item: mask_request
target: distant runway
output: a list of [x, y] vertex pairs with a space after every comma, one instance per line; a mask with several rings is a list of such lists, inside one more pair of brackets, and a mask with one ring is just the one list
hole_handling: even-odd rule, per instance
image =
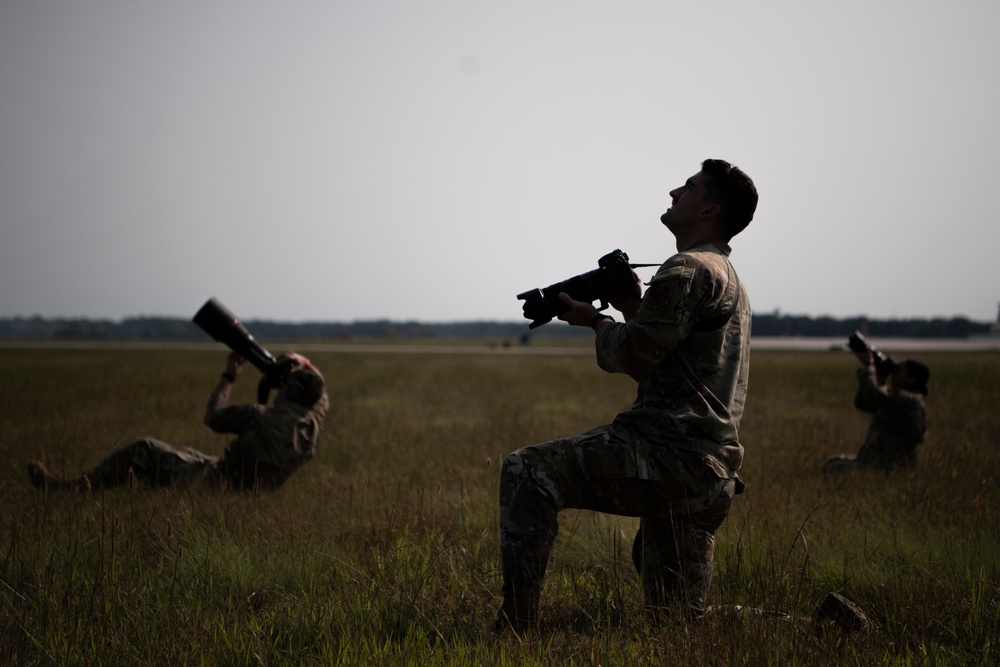
[[[939, 351], [944, 352], [966, 352], [992, 350], [1000, 350], [1000, 336], [953, 339], [888, 338], [868, 337], [869, 342], [879, 349], [889, 352]], [[751, 349], [769, 350], [808, 351], [846, 349], [846, 337], [833, 338], [825, 337], [756, 337], [751, 339]]]
[[[407, 343], [329, 342], [301, 341], [283, 342], [261, 341], [275, 355], [288, 351], [377, 354], [468, 354], [525, 355], [594, 355], [593, 347], [586, 344], [574, 345], [531, 345], [492, 343]], [[9, 340], [0, 340], [0, 349], [69, 350], [205, 351], [226, 349], [223, 344], [210, 342], [133, 341]]]
[[[583, 341], [573, 345], [548, 342], [541, 344], [492, 343], [484, 342], [382, 343], [360, 342], [301, 342], [266, 342], [267, 346], [276, 354], [286, 351], [373, 354], [428, 354], [553, 355], [571, 355], [582, 356], [595, 354], [592, 345]], [[100, 350], [197, 351], [224, 350], [224, 345], [215, 342], [121, 341], [22, 340], [0, 340], [0, 349]], [[979, 337], [966, 339], [934, 339], [868, 338], [873, 344], [886, 352], [964, 352], [1000, 350], [1000, 337]], [[812, 337], [756, 337], [751, 340], [751, 350], [805, 351], [846, 350], [846, 340], [842, 338]]]

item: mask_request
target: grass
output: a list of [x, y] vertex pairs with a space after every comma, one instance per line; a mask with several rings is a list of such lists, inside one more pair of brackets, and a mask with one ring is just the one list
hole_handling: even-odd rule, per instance
[[[28, 483], [23, 464], [40, 457], [57, 472], [76, 473], [91, 466], [117, 445], [146, 434], [219, 454], [227, 442], [199, 424], [205, 401], [224, 362], [223, 351], [0, 350], [0, 455], [0, 653], [8, 664], [485, 664], [906, 665], [997, 664], [1000, 627], [998, 444], [1000, 440], [1000, 354], [938, 353], [921, 356], [932, 368], [928, 437], [914, 471], [889, 475], [866, 472], [830, 479], [819, 472], [825, 455], [857, 449], [868, 421], [852, 408], [854, 362], [847, 354], [760, 352], [753, 355], [750, 396], [741, 435], [748, 454], [742, 474], [749, 486], [719, 533], [712, 603], [752, 605], [808, 617], [825, 591], [839, 591], [864, 606], [877, 628], [859, 636], [817, 636], [773, 619], [735, 621], [719, 618], [696, 627], [676, 618], [653, 623], [641, 612], [640, 592], [628, 555], [636, 520], [584, 512], [565, 512], [541, 602], [545, 626], [531, 636], [494, 636], [487, 631], [499, 603], [497, 480], [502, 457], [520, 446], [575, 433], [608, 420], [632, 400], [632, 381], [600, 372], [589, 355], [309, 353], [330, 381], [333, 404], [318, 456], [274, 494], [240, 495], [214, 492], [199, 485], [157, 490], [124, 488], [88, 495], [37, 492]], [[255, 377], [237, 383], [234, 400], [253, 401]]]

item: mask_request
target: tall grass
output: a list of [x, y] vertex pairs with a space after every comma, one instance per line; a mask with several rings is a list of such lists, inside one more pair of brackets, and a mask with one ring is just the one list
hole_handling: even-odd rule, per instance
[[[851, 636], [820, 635], [771, 618], [739, 620], [720, 616], [700, 625], [645, 617], [629, 553], [636, 520], [584, 512], [565, 512], [542, 599], [543, 629], [524, 637], [487, 632], [499, 602], [497, 479], [502, 458], [517, 447], [571, 434], [607, 421], [632, 401], [632, 381], [600, 372], [588, 356], [309, 353], [331, 383], [332, 407], [318, 456], [274, 494], [225, 494], [198, 486], [91, 493], [40, 493], [29, 485], [23, 464], [38, 457], [59, 473], [76, 473], [91, 466], [113, 447], [145, 434], [219, 454], [227, 442], [200, 425], [200, 416], [225, 354], [189, 351], [0, 351], [0, 461], [0, 656], [9, 664], [520, 664], [996, 664], [1000, 621], [998, 473], [1000, 354], [923, 354], [932, 371], [928, 437], [915, 470], [889, 475], [865, 472], [829, 479], [819, 471], [825, 455], [857, 449], [868, 420], [852, 408], [854, 361], [847, 354], [759, 352], [753, 355], [749, 401], [741, 435], [747, 450], [743, 476], [749, 484], [719, 534], [712, 603], [749, 605], [808, 617], [825, 592], [838, 591], [857, 601], [874, 621], [872, 631]], [[235, 400], [253, 401], [252, 371], [235, 388]]]

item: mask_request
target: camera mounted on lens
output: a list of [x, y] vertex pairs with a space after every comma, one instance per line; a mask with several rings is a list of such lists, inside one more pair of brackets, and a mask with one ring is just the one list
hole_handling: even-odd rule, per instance
[[877, 375], [881, 378], [885, 378], [892, 375], [899, 363], [891, 356], [884, 353], [871, 344], [859, 331], [856, 330], [848, 339], [848, 346], [851, 351], [857, 353], [869, 353], [873, 359]]
[[588, 302], [601, 301], [598, 310], [605, 310], [608, 306], [608, 298], [637, 292], [633, 268], [652, 266], [658, 266], [651, 264], [630, 264], [627, 254], [617, 249], [599, 258], [598, 263], [599, 268], [554, 284], [543, 289], [537, 288], [518, 294], [517, 298], [526, 302], [522, 305], [524, 318], [532, 320], [529, 329], [536, 329], [571, 308], [558, 297], [563, 291], [576, 301]]
[[285, 384], [294, 366], [293, 360], [277, 361], [273, 355], [257, 342], [235, 315], [216, 299], [212, 296], [193, 317], [193, 322], [217, 341], [221, 342], [243, 357], [264, 374], [256, 390], [258, 403], [266, 404], [270, 390], [279, 388]]

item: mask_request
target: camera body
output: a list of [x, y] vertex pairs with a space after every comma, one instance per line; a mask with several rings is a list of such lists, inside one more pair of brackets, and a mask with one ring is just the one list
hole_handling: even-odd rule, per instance
[[264, 374], [258, 387], [257, 398], [259, 403], [266, 404], [270, 389], [281, 387], [286, 382], [294, 364], [291, 360], [279, 362], [275, 357], [256, 341], [235, 315], [216, 299], [212, 296], [193, 317], [193, 322], [214, 339], [222, 343], [242, 356]]
[[609, 297], [633, 293], [637, 289], [632, 267], [626, 254], [618, 248], [600, 258], [597, 263], [599, 268], [554, 284], [543, 289], [537, 288], [518, 294], [517, 298], [525, 302], [522, 307], [525, 318], [532, 320], [529, 329], [533, 329], [547, 323], [562, 313], [570, 309], [559, 297], [560, 292], [564, 292], [577, 301], [589, 302], [600, 301], [600, 310], [607, 309]]
[[848, 347], [853, 352], [870, 353], [874, 361], [877, 375], [882, 378], [892, 375], [899, 363], [893, 357], [882, 352], [873, 346], [857, 329], [848, 339]]

